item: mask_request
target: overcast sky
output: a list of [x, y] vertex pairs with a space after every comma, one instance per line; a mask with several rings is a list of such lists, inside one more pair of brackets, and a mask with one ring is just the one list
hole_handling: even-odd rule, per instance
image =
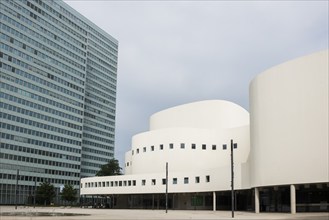
[[68, 4], [119, 41], [119, 56], [117, 94], [116, 133], [116, 143], [115, 156], [123, 165], [125, 152], [130, 149], [132, 136], [141, 132], [147, 131], [149, 127], [149, 117], [156, 112], [178, 105], [196, 101], [214, 99], [222, 99], [234, 102], [249, 110], [248, 89], [250, 81], [258, 74], [273, 66], [294, 58], [328, 48], [328, 1], [205, 1], [156, 1], [64, 0]]

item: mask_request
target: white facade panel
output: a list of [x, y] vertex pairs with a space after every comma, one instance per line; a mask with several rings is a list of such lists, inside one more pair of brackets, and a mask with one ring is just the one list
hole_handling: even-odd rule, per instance
[[247, 125], [249, 125], [249, 113], [244, 109], [234, 103], [222, 100], [209, 100], [207, 101], [203, 101], [182, 105], [164, 110], [157, 113], [151, 116], [150, 121], [150, 130], [178, 127], [183, 127], [204, 128], [208, 129], [231, 128]]
[[[235, 175], [237, 189], [242, 189], [242, 176], [248, 176], [249, 170], [240, 168], [247, 162], [250, 149], [249, 142], [249, 115], [247, 111], [233, 103], [220, 100], [210, 100], [178, 106], [155, 114], [151, 118], [151, 127], [155, 128], [149, 131], [135, 135], [132, 139], [132, 149], [126, 153], [125, 164], [125, 175], [117, 177], [105, 177], [112, 181], [113, 178], [123, 181], [136, 180], [136, 186], [126, 187], [107, 187], [101, 191], [108, 194], [115, 193], [123, 194], [136, 193], [163, 193], [166, 185], [162, 185], [162, 179], [165, 178], [165, 172], [166, 162], [169, 166], [169, 190], [171, 193], [176, 192], [202, 192], [222, 190], [229, 190], [231, 186], [230, 180], [231, 170], [230, 142], [232, 138], [238, 146], [234, 151]], [[82, 184], [98, 181], [104, 178], [104, 177], [82, 178]], [[82, 194], [93, 194], [95, 189], [91, 189], [87, 187], [81, 189]], [[150, 185], [155, 178], [157, 185]], [[173, 178], [177, 178], [177, 183], [173, 183]], [[145, 180], [145, 185], [140, 184]], [[197, 177], [199, 182], [195, 183]]]
[[251, 136], [251, 155], [250, 159], [251, 167], [251, 187], [261, 186], [287, 184], [318, 182], [328, 182], [329, 169], [328, 160], [329, 155], [328, 148], [328, 50], [291, 61], [267, 70], [252, 81], [250, 87]]

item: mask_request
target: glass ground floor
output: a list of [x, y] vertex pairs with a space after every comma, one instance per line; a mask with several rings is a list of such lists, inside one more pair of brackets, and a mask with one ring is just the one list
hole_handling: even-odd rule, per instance
[[[324, 184], [315, 184], [295, 185], [295, 190], [296, 212], [322, 212], [320, 211], [329, 212], [329, 182]], [[260, 212], [291, 212], [291, 203], [290, 186], [281, 186], [277, 187], [268, 187], [260, 189]]]
[[[236, 190], [234, 193], [234, 209], [237, 211], [275, 212], [329, 212], [329, 183], [318, 183], [316, 184], [286, 185], [281, 186], [265, 187], [242, 190]], [[81, 206], [87, 206], [97, 208], [111, 208], [134, 209], [166, 209], [166, 200], [168, 209], [177, 210], [231, 210], [232, 204], [232, 197], [231, 191], [219, 191], [215, 192], [189, 193], [168, 193], [168, 200], [165, 193], [157, 194], [141, 194], [101, 195], [97, 195], [81, 196], [80, 201]]]
[[[314, 184], [307, 184], [291, 185], [287, 185], [268, 187], [264, 187], [242, 190], [236, 190], [234, 193], [234, 209], [238, 211], [279, 212], [329, 212], [329, 183], [318, 183]], [[166, 196], [164, 192], [160, 194], [146, 194], [96, 195], [80, 196], [80, 202], [81, 206], [88, 206], [98, 208], [120, 208], [143, 209], [166, 209]], [[168, 193], [168, 209], [187, 210], [231, 210], [232, 204], [232, 200], [231, 191], [216, 191], [218, 192], [182, 193]], [[18, 184], [16, 189], [16, 184], [0, 184], [0, 205], [33, 205], [36, 186]], [[53, 201], [55, 205], [62, 205], [63, 202], [60, 196], [59, 188], [56, 188], [56, 196]]]

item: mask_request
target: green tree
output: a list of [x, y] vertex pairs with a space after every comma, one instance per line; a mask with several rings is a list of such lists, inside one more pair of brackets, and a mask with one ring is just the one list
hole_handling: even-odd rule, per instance
[[100, 170], [96, 173], [96, 176], [107, 176], [122, 175], [122, 171], [121, 173], [122, 168], [119, 165], [119, 164], [118, 160], [114, 159], [110, 159], [107, 164], [102, 165]]
[[61, 193], [61, 195], [62, 199], [66, 201], [71, 203], [76, 200], [76, 198], [77, 190], [73, 188], [73, 186], [69, 184], [65, 184], [65, 185]]
[[36, 201], [38, 204], [42, 204], [46, 205], [51, 203], [53, 199], [56, 195], [55, 189], [53, 185], [47, 182], [43, 182], [45, 183], [40, 183], [39, 187], [37, 188], [36, 195]]

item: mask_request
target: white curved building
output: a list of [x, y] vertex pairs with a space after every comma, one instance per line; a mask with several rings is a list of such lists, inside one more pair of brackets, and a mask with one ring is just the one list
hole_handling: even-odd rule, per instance
[[[299, 211], [315, 211], [328, 210], [329, 196], [329, 166], [328, 159], [329, 155], [328, 144], [328, 92], [328, 50], [327, 50], [293, 60], [274, 67], [257, 76], [250, 84], [251, 148], [250, 159], [250, 187], [256, 189], [260, 187], [261, 192], [275, 186], [275, 195], [288, 196], [285, 200], [289, 200], [289, 193], [295, 198], [297, 206], [290, 205]], [[273, 196], [264, 195], [261, 202], [268, 204]], [[275, 211], [276, 207], [269, 207], [269, 211]], [[276, 193], [281, 190], [281, 194]]]
[[[170, 198], [173, 207], [182, 209], [195, 208], [192, 205], [183, 201], [181, 193], [194, 193], [224, 191], [231, 189], [231, 179], [230, 140], [234, 139], [238, 146], [235, 150], [234, 160], [235, 164], [235, 189], [249, 188], [248, 175], [247, 161], [250, 149], [249, 132], [249, 114], [246, 110], [231, 102], [218, 100], [211, 100], [182, 105], [159, 112], [150, 117], [150, 131], [135, 135], [132, 139], [132, 149], [125, 154], [125, 175], [113, 177], [98, 177], [82, 179], [81, 193], [85, 195], [95, 195], [95, 186], [104, 184], [110, 186], [97, 188], [99, 194], [108, 194], [110, 188], [111, 194], [159, 194], [164, 193], [166, 185], [166, 163], [168, 163], [168, 191], [172, 194], [177, 193], [176, 198]], [[191, 200], [189, 194], [187, 199]]]
[[166, 163], [168, 163], [168, 181], [169, 207], [173, 209], [231, 209], [231, 161], [230, 142], [234, 139], [234, 172], [235, 208], [239, 210], [272, 211], [329, 211], [328, 116], [328, 51], [323, 51], [276, 66], [257, 76], [250, 84], [250, 116], [246, 110], [231, 102], [219, 100], [202, 101], [183, 105], [164, 110], [151, 116], [149, 131], [135, 135], [132, 139], [132, 148], [125, 155], [125, 175], [119, 176], [81, 178], [81, 195], [97, 197], [105, 204], [104, 198], [111, 197], [111, 204], [118, 208], [163, 208], [166, 185]]
[[[132, 150], [126, 153], [126, 174], [134, 174], [159, 173], [163, 174], [165, 170], [165, 165], [167, 161], [170, 167], [170, 175], [181, 173], [184, 177], [186, 171], [191, 170], [195, 175], [199, 175], [206, 171], [216, 170], [223, 167], [230, 166], [230, 162], [229, 151], [221, 149], [223, 144], [229, 144], [231, 139], [239, 140], [241, 144], [236, 154], [236, 163], [246, 163], [249, 152], [249, 113], [245, 110], [235, 104], [225, 101], [214, 100], [212, 101], [203, 101], [179, 106], [162, 111], [153, 115], [150, 120], [150, 131], [136, 135], [132, 138]], [[180, 192], [192, 192], [195, 190], [186, 186], [181, 189], [176, 190]], [[171, 187], [175, 191], [180, 184]], [[207, 191], [208, 186], [205, 189], [200, 191]], [[225, 185], [221, 186], [224, 190]]]

